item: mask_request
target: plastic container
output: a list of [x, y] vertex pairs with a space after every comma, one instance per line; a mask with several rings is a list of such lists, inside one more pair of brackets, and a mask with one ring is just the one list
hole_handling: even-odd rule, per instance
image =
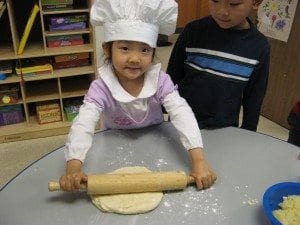
[[263, 206], [265, 213], [269, 220], [271, 225], [282, 225], [275, 217], [273, 214], [274, 209], [275, 210], [280, 209], [279, 203], [283, 202], [283, 198], [284, 196], [293, 195], [300, 195], [300, 183], [294, 182], [282, 182], [284, 183], [279, 183], [272, 186], [268, 188], [265, 192], [263, 196]]
[[78, 100], [75, 100], [71, 101], [73, 100], [66, 101], [65, 105], [64, 110], [66, 114], [66, 117], [68, 122], [72, 122], [77, 115], [78, 115], [80, 107], [82, 103], [82, 100], [76, 99]]
[[6, 74], [2, 73], [0, 73], [0, 80], [5, 80], [7, 78]]

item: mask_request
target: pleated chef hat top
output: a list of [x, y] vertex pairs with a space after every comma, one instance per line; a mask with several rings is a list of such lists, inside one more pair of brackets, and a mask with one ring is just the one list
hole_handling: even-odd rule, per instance
[[178, 11], [177, 3], [173, 0], [95, 0], [95, 1], [91, 9], [91, 16], [90, 20], [93, 25], [103, 25], [104, 37], [104, 42], [116, 41], [120, 40], [135, 41], [143, 42], [154, 48], [156, 47], [157, 39], [159, 34], [169, 35], [174, 33], [176, 26]]

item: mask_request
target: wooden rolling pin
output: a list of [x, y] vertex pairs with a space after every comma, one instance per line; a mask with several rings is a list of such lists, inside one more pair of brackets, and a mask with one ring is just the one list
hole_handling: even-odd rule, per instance
[[[109, 174], [89, 175], [87, 184], [81, 188], [89, 194], [120, 194], [129, 193], [150, 192], [172, 190], [178, 190], [186, 188], [187, 185], [195, 182], [193, 177], [187, 175], [182, 171], [172, 171], [170, 172], [149, 172], [139, 173]], [[55, 191], [60, 190], [60, 186], [58, 182], [49, 182], [48, 187], [49, 191]]]

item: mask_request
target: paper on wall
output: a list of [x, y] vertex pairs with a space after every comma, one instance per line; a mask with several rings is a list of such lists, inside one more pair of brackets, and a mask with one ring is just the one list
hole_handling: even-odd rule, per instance
[[259, 31], [263, 33], [266, 36], [283, 41], [287, 42], [289, 37], [298, 1], [299, 0], [264, 0], [261, 4], [258, 10], [258, 22], [259, 20], [258, 27]]

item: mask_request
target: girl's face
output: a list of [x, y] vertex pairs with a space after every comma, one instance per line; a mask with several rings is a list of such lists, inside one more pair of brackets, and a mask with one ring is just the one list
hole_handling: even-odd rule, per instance
[[249, 27], [249, 25], [246, 19], [249, 15], [252, 9], [257, 9], [261, 1], [257, 0], [209, 0], [208, 2], [210, 13], [211, 15], [219, 26], [224, 29], [234, 28], [235, 29], [245, 29]]
[[142, 78], [144, 74], [152, 63], [153, 53], [153, 49], [148, 45], [144, 43], [131, 41], [114, 41], [112, 44], [111, 51], [110, 53], [106, 51], [107, 56], [110, 58], [119, 81], [127, 81]]

